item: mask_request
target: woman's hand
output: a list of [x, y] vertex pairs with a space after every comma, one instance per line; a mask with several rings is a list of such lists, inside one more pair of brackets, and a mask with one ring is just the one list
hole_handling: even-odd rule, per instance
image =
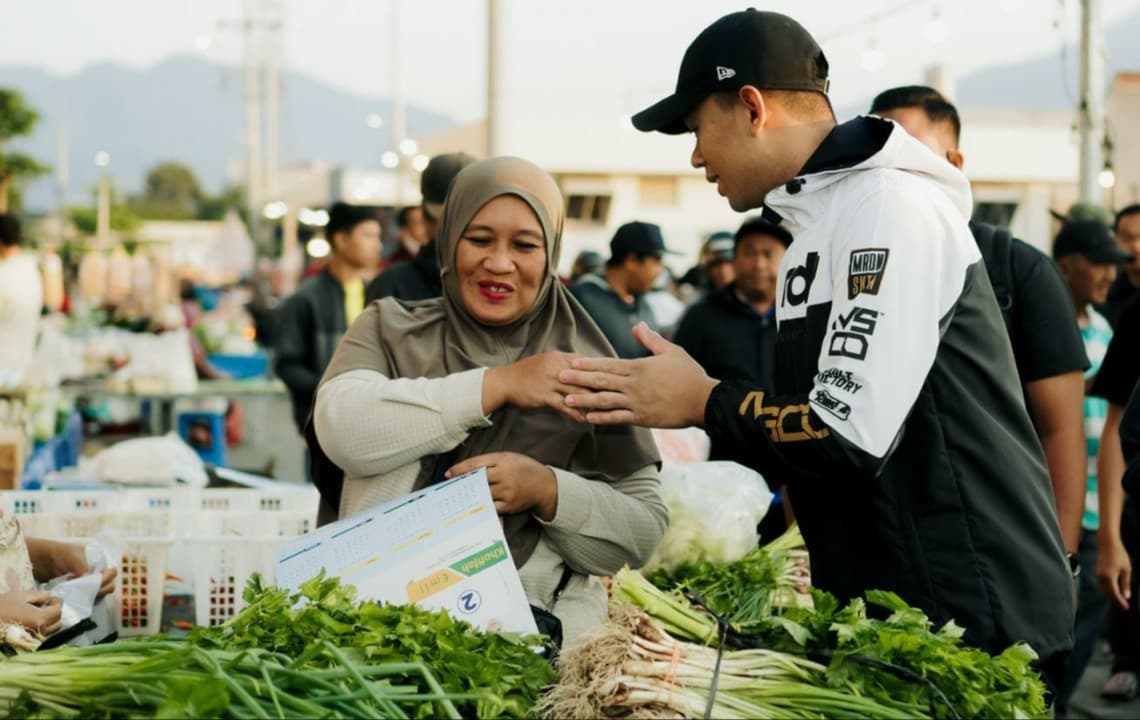
[[[35, 577], [42, 582], [66, 575], [81, 577], [90, 573], [83, 545], [30, 538], [27, 541]], [[113, 568], [103, 569], [98, 598], [108, 594], [114, 589], [117, 571]]]
[[584, 416], [577, 410], [566, 405], [564, 399], [569, 394], [584, 390], [559, 381], [558, 376], [562, 371], [571, 369], [571, 361], [580, 356], [554, 351], [528, 357], [506, 366], [486, 370], [483, 383], [483, 410], [486, 416], [508, 404], [526, 410], [548, 407], [566, 415], [579, 422], [584, 422]]
[[62, 608], [57, 599], [48, 593], [37, 591], [14, 590], [0, 595], [0, 621], [7, 621], [17, 623], [46, 637], [60, 630]]
[[558, 495], [557, 479], [551, 469], [522, 454], [510, 452], [499, 452], [473, 457], [457, 464], [447, 471], [446, 476], [452, 478], [486, 466], [491, 494], [497, 511], [501, 515], [511, 515], [530, 511], [547, 523], [552, 521], [557, 511]]

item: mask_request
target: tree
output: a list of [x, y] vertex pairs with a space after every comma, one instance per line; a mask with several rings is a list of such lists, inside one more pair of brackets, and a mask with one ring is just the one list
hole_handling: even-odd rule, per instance
[[246, 216], [245, 189], [239, 186], [229, 186], [218, 195], [205, 197], [199, 207], [198, 220], [220, 220], [225, 216], [226, 212], [232, 209], [237, 211], [245, 222]]
[[[130, 207], [122, 204], [112, 203], [110, 210], [109, 224], [112, 231], [123, 233], [132, 233], [140, 227], [141, 219]], [[93, 236], [97, 233], [97, 209], [79, 206], [70, 208], [69, 214], [77, 230], [84, 235]]]
[[29, 156], [16, 152], [6, 152], [8, 142], [13, 138], [27, 135], [32, 132], [38, 119], [38, 113], [26, 103], [21, 93], [11, 90], [0, 88], [0, 212], [8, 212], [9, 197], [13, 184], [20, 179], [26, 179], [47, 172], [48, 168], [40, 164]]
[[181, 163], [170, 161], [154, 166], [146, 175], [143, 195], [135, 203], [139, 214], [149, 219], [167, 219], [176, 220], [189, 219], [197, 217], [206, 198], [198, 178], [190, 168]]

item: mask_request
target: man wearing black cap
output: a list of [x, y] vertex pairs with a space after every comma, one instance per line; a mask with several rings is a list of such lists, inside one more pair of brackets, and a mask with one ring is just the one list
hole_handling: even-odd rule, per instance
[[442, 296], [439, 262], [436, 253], [436, 235], [438, 231], [440, 214], [451, 182], [459, 171], [474, 161], [474, 157], [461, 153], [434, 155], [421, 175], [422, 215], [428, 241], [411, 260], [391, 265], [369, 284], [367, 295], [369, 301], [392, 296], [404, 301], [422, 300]]
[[[1054, 501], [1067, 553], [1076, 554], [1086, 571], [1095, 566], [1095, 534], [1081, 533], [1088, 478], [1086, 436], [1081, 410], [1085, 387], [1085, 374], [1090, 365], [1069, 291], [1057, 268], [1047, 255], [1002, 229], [979, 223], [970, 223], [1003, 315], [1028, 409], [1045, 453], [1054, 493]], [[966, 160], [959, 148], [961, 121], [957, 108], [936, 90], [926, 86], [902, 86], [883, 91], [873, 101], [869, 113], [893, 120], [954, 167], [962, 169]], [[1083, 592], [1097, 592], [1091, 570], [1078, 578]], [[1083, 612], [1093, 610], [1088, 603], [1081, 603]]]
[[[1109, 404], [1102, 398], [1086, 397], [1083, 404], [1083, 426], [1085, 438], [1087, 491], [1081, 525], [1079, 551], [1081, 567], [1086, 570], [1078, 578], [1079, 591], [1073, 652], [1069, 659], [1065, 681], [1058, 692], [1057, 707], [1063, 714], [1092, 655], [1107, 605], [1097, 585], [1096, 568], [1100, 565], [1128, 564], [1129, 560], [1119, 532], [1100, 534], [1100, 507], [1108, 506], [1108, 514], [1118, 529], [1120, 512], [1112, 487], [1101, 496], [1096, 469], [1100, 442]], [[1104, 302], [1116, 276], [1116, 265], [1128, 257], [1116, 244], [1103, 222], [1096, 220], [1075, 220], [1066, 224], [1054, 240], [1053, 255], [1069, 289], [1076, 319], [1090, 366], [1084, 376], [1091, 382], [1100, 369], [1113, 334], [1110, 324], [1093, 306]]]
[[683, 58], [676, 93], [633, 118], [641, 131], [694, 132], [696, 143], [691, 160], [738, 212], [761, 207], [795, 238], [782, 262], [776, 296], [777, 334], [773, 385], [711, 379], [683, 350], [640, 326], [634, 334], [654, 355], [640, 360], [580, 359], [558, 379], [594, 391], [568, 395], [564, 402], [598, 424], [631, 423], [653, 427], [704, 426], [711, 436], [732, 447], [736, 459], [786, 484], [811, 555], [813, 582], [845, 600], [877, 588], [896, 592], [940, 623], [953, 619], [965, 629], [965, 641], [994, 653], [1020, 641], [1035, 647], [1048, 680], [1057, 682], [1072, 641], [1073, 591], [1041, 449], [1025, 409], [1002, 317], [968, 224], [973, 202], [968, 182], [962, 174], [891, 122], [866, 116], [837, 126], [826, 97], [828, 64], [815, 40], [790, 17], [752, 10], [726, 15], [699, 34]]
[[626, 358], [644, 357], [650, 353], [634, 339], [631, 334], [633, 327], [642, 322], [657, 330], [657, 321], [644, 296], [652, 290], [655, 282], [663, 270], [662, 257], [669, 252], [665, 247], [660, 228], [654, 224], [636, 221], [625, 224], [618, 228], [610, 243], [611, 255], [602, 274], [585, 274], [569, 289], [598, 325], [613, 346], [619, 357]]

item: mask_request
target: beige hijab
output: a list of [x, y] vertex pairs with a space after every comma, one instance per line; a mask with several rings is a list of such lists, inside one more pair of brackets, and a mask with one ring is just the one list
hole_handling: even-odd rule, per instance
[[[443, 208], [437, 246], [443, 289], [443, 298], [405, 304], [389, 297], [372, 304], [346, 334], [323, 379], [356, 369], [376, 370], [391, 378], [437, 378], [474, 368], [503, 366], [537, 353], [560, 351], [598, 357], [616, 357], [612, 348], [592, 319], [558, 280], [557, 271], [563, 225], [563, 200], [555, 181], [544, 170], [521, 158], [501, 157], [474, 163], [456, 175]], [[437, 481], [446, 467], [436, 467], [490, 452], [512, 451], [593, 480], [612, 483], [660, 460], [649, 430], [622, 426], [599, 427], [578, 423], [551, 409], [525, 411], [508, 406], [492, 414], [493, 427], [475, 430], [450, 456], [423, 458], [415, 486], [416, 490]], [[502, 195], [516, 195], [530, 206], [540, 223], [546, 240], [547, 271], [533, 306], [515, 324], [494, 328], [480, 323], [464, 307], [454, 269], [457, 243], [472, 219], [487, 202]], [[541, 535], [541, 526], [530, 512], [502, 518], [515, 564], [520, 567], [531, 555]]]

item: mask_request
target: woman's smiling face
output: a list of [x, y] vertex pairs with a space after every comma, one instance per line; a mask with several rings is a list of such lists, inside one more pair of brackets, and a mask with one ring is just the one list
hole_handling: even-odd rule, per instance
[[546, 241], [540, 221], [527, 203], [515, 195], [502, 195], [491, 200], [478, 211], [464, 230], [456, 247], [455, 266], [462, 304], [476, 320], [488, 326], [503, 326], [512, 324], [524, 316], [533, 305], [541, 289], [547, 270]]

